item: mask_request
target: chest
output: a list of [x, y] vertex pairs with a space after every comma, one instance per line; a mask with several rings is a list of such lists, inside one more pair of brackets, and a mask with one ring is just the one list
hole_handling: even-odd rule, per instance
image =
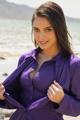
[[20, 77], [20, 83], [22, 88], [25, 89], [29, 89], [34, 86], [34, 87], [39, 89], [42, 90], [46, 90], [55, 79], [56, 73], [56, 68], [55, 64], [56, 66], [55, 62], [53, 63], [54, 62], [48, 63], [50, 62], [46, 62], [44, 63], [40, 66], [41, 67], [37, 69], [37, 64], [35, 64], [35, 63], [31, 65], [23, 71]]
[[23, 71], [21, 74], [20, 79], [20, 85], [23, 90], [33, 90], [35, 88], [41, 91], [46, 91], [48, 88], [53, 82], [55, 79], [65, 90], [69, 91], [71, 78], [70, 77], [70, 65], [68, 61], [66, 63], [62, 61], [55, 62], [55, 61], [53, 62], [45, 62], [38, 68], [37, 64], [35, 63], [37, 62], [34, 62], [31, 64], [25, 69]]

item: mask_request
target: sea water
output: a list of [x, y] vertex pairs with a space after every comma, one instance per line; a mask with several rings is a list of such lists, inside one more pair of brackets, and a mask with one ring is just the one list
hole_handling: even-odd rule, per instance
[[4, 20], [6, 19], [1, 19], [0, 22], [0, 52], [4, 52], [2, 51], [9, 53], [13, 53], [18, 54], [16, 53], [24, 52], [29, 49], [33, 47], [33, 43], [31, 39], [31, 21], [27, 20], [12, 20], [8, 19]]

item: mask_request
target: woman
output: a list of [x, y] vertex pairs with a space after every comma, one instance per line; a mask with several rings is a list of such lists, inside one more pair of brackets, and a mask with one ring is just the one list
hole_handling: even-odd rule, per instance
[[63, 120], [63, 114], [72, 116], [76, 116], [80, 114], [80, 94], [79, 90], [80, 78], [80, 58], [76, 57], [72, 52], [69, 40], [69, 36], [66, 25], [64, 14], [60, 6], [57, 4], [53, 2], [48, 2], [43, 4], [38, 8], [37, 8], [32, 17], [32, 30], [36, 49], [33, 50], [21, 56], [19, 60], [18, 67], [4, 82], [4, 83], [0, 85], [0, 103], [1, 107], [10, 108], [16, 108], [18, 109], [16, 113], [15, 113], [11, 116], [10, 120], [41, 120]]

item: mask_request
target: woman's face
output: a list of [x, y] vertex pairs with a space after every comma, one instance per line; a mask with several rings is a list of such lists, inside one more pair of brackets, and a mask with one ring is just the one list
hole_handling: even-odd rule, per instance
[[57, 46], [58, 49], [57, 40], [54, 29], [53, 28], [47, 19], [43, 17], [36, 17], [34, 21], [33, 20], [33, 24], [32, 28], [33, 26], [33, 31], [34, 39], [39, 47], [43, 50], [52, 49], [54, 50]]

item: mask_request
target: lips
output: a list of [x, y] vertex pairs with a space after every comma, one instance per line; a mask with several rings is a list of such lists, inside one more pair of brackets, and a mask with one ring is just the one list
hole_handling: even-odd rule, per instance
[[43, 42], [45, 41], [41, 41], [38, 43], [43, 45], [47, 43], [48, 41]]

